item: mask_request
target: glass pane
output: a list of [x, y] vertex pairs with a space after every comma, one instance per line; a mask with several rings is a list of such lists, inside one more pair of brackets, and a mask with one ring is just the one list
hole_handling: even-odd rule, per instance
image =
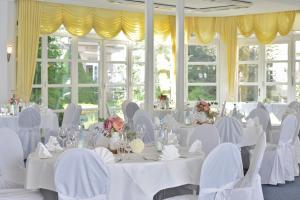
[[266, 98], [271, 102], [276, 102], [287, 103], [287, 95], [288, 89], [287, 85], [274, 85], [270, 86], [267, 86], [266, 89]]
[[135, 84], [142, 84], [144, 83], [145, 75], [145, 65], [143, 64], [133, 64], [132, 69], [132, 75], [131, 73], [132, 79], [132, 83]]
[[300, 62], [296, 62], [295, 68], [296, 74], [295, 75], [295, 79], [296, 83], [299, 83], [300, 81]]
[[83, 110], [80, 116], [81, 121], [82, 121], [85, 128], [89, 128], [89, 126], [97, 122], [98, 122], [98, 120], [99, 116], [98, 111], [90, 110]]
[[62, 112], [58, 113], [57, 113], [59, 124], [60, 128], [61, 127], [63, 119], [63, 117], [64, 113]]
[[126, 82], [126, 74], [127, 76], [126, 65], [124, 64], [108, 64], [108, 79], [109, 83], [117, 84], [117, 83], [121, 84]]
[[37, 104], [41, 104], [42, 100], [41, 88], [33, 88], [32, 91], [30, 99], [30, 102], [33, 102]]
[[203, 83], [211, 83], [216, 82], [216, 66], [214, 65], [189, 65], [188, 68], [188, 82], [191, 83], [198, 83], [196, 82]]
[[98, 92], [98, 88], [96, 87], [81, 87], [83, 88], [78, 88], [78, 104], [80, 104], [81, 105], [83, 109], [98, 109], [98, 96], [99, 96]]
[[117, 45], [109, 44], [111, 45], [106, 45], [105, 49], [106, 51], [105, 55], [106, 57], [106, 61], [126, 61], [127, 52], [126, 51], [126, 46], [124, 45]]
[[258, 65], [254, 64], [240, 64], [239, 67], [239, 81], [242, 82], [257, 82], [258, 80]]
[[266, 59], [268, 60], [272, 60], [276, 61], [281, 60], [288, 60], [288, 44], [273, 44], [271, 45], [266, 45], [265, 54], [266, 52]]
[[41, 71], [42, 67], [41, 66], [41, 62], [37, 62], [35, 72], [34, 80], [33, 84], [41, 84]]
[[71, 67], [70, 63], [64, 63], [60, 62], [54, 63], [56, 62], [51, 62], [49, 63], [48, 64], [48, 83], [51, 84], [71, 84]]
[[81, 60], [89, 60], [96, 61], [100, 60], [100, 46], [98, 42], [91, 42], [79, 41], [78, 44], [78, 54], [79, 52], [78, 59]]
[[295, 53], [296, 55], [295, 56], [297, 60], [300, 60], [300, 41], [296, 41], [296, 45], [295, 46], [296, 52]]
[[216, 61], [216, 47], [205, 46], [201, 46], [189, 45], [188, 50], [188, 54], [189, 62], [212, 62]]
[[142, 103], [144, 102], [145, 90], [144, 86], [134, 86], [133, 89], [133, 99], [132, 97], [133, 102]]
[[122, 109], [121, 110], [121, 105], [126, 98], [126, 88], [125, 86], [123, 87], [112, 87], [108, 88], [106, 93], [107, 97], [107, 104], [110, 112], [113, 116], [115, 114], [121, 117], [123, 116]]
[[239, 89], [239, 100], [240, 102], [244, 102], [257, 101], [258, 99], [258, 86], [240, 86]]
[[216, 86], [188, 86], [188, 100], [191, 101], [197, 101], [201, 99], [203, 99], [207, 101], [215, 101], [216, 99]]
[[48, 106], [49, 108], [54, 110], [61, 109], [65, 109], [70, 102], [71, 104], [71, 88], [67, 87], [65, 88], [48, 88]]
[[259, 56], [259, 46], [257, 45], [249, 45], [245, 46], [240, 46], [239, 51], [239, 60], [242, 61], [251, 61], [258, 60]]
[[67, 37], [53, 36], [48, 36], [48, 58], [53, 59], [70, 59], [71, 57], [71, 38]]
[[269, 82], [287, 82], [288, 80], [288, 63], [267, 63], [266, 68], [266, 81]]
[[98, 81], [98, 77], [99, 63], [78, 63], [78, 82], [81, 83], [97, 83]]
[[42, 39], [40, 36], [39, 41], [38, 49], [37, 58], [41, 58], [42, 54]]
[[143, 49], [133, 49], [132, 52], [133, 61], [134, 63], [139, 62], [145, 62], [145, 50]]

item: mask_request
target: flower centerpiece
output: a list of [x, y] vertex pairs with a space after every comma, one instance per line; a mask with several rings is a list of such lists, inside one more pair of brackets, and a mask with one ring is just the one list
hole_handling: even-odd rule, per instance
[[111, 116], [105, 120], [103, 125], [104, 131], [104, 136], [109, 137], [109, 148], [112, 152], [116, 154], [117, 152], [118, 144], [121, 138], [120, 139], [120, 135], [123, 131], [125, 126], [124, 127], [124, 123], [123, 119], [117, 116]]
[[19, 97], [18, 99], [14, 93], [13, 96], [8, 100], [8, 104], [9, 103], [11, 107], [10, 108], [10, 112], [12, 115], [16, 115], [18, 111], [17, 112], [17, 107], [19, 103]]
[[161, 94], [158, 96], [159, 102], [160, 100], [160, 105], [161, 109], [168, 109], [169, 107], [169, 99], [167, 95]]
[[214, 118], [215, 117], [217, 116], [217, 112], [211, 110], [211, 104], [203, 100], [200, 100], [196, 105], [196, 111], [194, 115], [194, 118], [193, 123], [199, 124], [208, 123], [212, 123]]

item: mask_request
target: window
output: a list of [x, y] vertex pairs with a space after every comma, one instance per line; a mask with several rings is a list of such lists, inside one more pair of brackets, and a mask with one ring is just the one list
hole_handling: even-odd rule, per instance
[[217, 79], [218, 53], [218, 46], [215, 44], [209, 45], [207, 46], [205, 45], [201, 46], [192, 44], [188, 46], [187, 57], [186, 78], [187, 82], [186, 87], [186, 97], [188, 102], [195, 102], [201, 99], [208, 101], [218, 101], [217, 88], [217, 83], [218, 77]]
[[258, 77], [259, 67], [259, 46], [257, 45], [243, 45], [239, 47], [239, 53], [238, 58], [239, 56], [238, 67], [238, 78], [239, 82], [238, 93], [238, 100], [244, 102], [252, 101], [256, 101], [258, 100], [258, 96], [259, 88], [258, 83], [259, 75]]
[[300, 40], [296, 41], [295, 42], [295, 69], [294, 82], [295, 80], [296, 93], [295, 95], [297, 100], [299, 101], [300, 99]]
[[132, 47], [132, 64], [131, 75], [132, 95], [132, 100], [137, 103], [140, 104], [144, 102], [145, 90], [145, 51], [144, 44], [140, 43], [138, 43]]

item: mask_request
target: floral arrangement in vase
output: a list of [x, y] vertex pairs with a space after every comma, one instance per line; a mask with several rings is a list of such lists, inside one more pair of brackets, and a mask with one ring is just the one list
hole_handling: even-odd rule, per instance
[[11, 105], [15, 105], [19, 104], [19, 97], [18, 99], [14, 93], [13, 95], [8, 101], [9, 104]]
[[124, 123], [123, 119], [118, 116], [112, 116], [103, 121], [104, 122], [103, 127], [105, 131], [104, 134], [107, 137], [111, 137], [113, 133], [122, 133], [125, 127], [125, 123]]
[[168, 109], [169, 107], [169, 99], [167, 95], [161, 94], [158, 96], [158, 98], [160, 102], [160, 107], [163, 109]]
[[200, 100], [196, 105], [196, 113], [194, 114], [194, 118], [193, 123], [199, 124], [208, 123], [212, 123], [214, 118], [215, 117], [217, 116], [217, 112], [211, 110], [211, 104], [203, 100]]

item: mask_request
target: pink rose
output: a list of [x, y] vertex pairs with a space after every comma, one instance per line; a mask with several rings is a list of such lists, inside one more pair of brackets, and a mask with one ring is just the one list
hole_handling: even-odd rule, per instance
[[124, 126], [124, 122], [121, 118], [117, 116], [118, 117], [114, 117], [114, 119], [112, 120], [112, 124], [113, 128], [118, 132], [121, 132], [122, 131]]
[[113, 123], [111, 118], [108, 118], [108, 119], [104, 121], [104, 129], [110, 132], [113, 126]]
[[204, 106], [204, 111], [207, 112], [211, 109], [210, 108], [209, 105], [205, 105], [207, 106]]

